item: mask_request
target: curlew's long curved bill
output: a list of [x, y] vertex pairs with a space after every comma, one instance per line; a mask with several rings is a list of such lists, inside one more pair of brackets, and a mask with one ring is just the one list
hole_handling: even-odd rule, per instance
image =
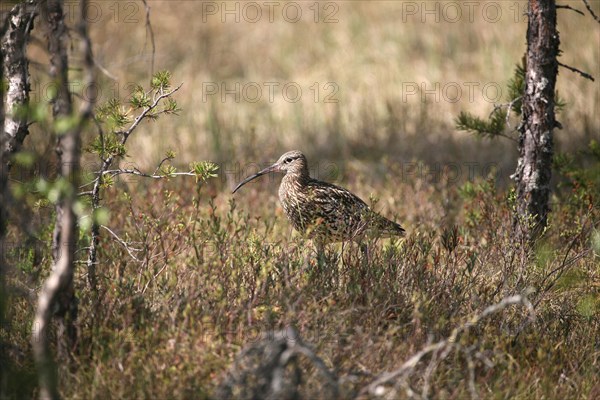
[[279, 167], [276, 163], [262, 170], [255, 174], [248, 177], [238, 184], [232, 192], [232, 194], [234, 193], [244, 185], [249, 182], [263, 175], [267, 174], [271, 172], [275, 172], [279, 171]]

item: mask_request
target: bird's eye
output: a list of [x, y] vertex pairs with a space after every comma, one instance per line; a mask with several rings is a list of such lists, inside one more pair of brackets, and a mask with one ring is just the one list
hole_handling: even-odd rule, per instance
[[289, 163], [293, 160], [291, 159], [293, 158], [289, 157], [285, 159], [284, 162], [285, 163]]

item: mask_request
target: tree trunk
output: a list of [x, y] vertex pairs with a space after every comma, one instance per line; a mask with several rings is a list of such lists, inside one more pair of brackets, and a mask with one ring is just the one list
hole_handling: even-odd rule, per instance
[[[32, 346], [38, 369], [41, 399], [55, 399], [59, 398], [57, 379], [57, 373], [49, 345], [49, 331], [51, 319], [54, 313], [57, 318], [57, 348], [63, 359], [74, 349], [76, 339], [75, 320], [77, 316], [77, 305], [73, 287], [74, 259], [77, 235], [76, 220], [74, 209], [78, 184], [80, 145], [80, 131], [78, 126], [73, 126], [61, 135], [57, 135], [57, 151], [60, 163], [60, 180], [64, 183], [56, 207], [56, 222], [53, 237], [53, 253], [54, 263], [51, 274], [44, 284], [38, 298], [38, 304], [32, 330]], [[48, 51], [50, 56], [50, 76], [54, 79], [57, 92], [52, 102], [55, 125], [58, 120], [72, 118], [73, 114], [73, 107], [68, 85], [68, 64], [67, 45], [68, 35], [63, 13], [63, 2], [59, 0], [48, 0], [41, 5], [43, 19], [47, 26]]]
[[4, 137], [2, 149], [4, 153], [3, 165], [8, 165], [8, 157], [19, 149], [28, 133], [28, 123], [25, 111], [29, 105], [29, 65], [26, 55], [26, 49], [35, 16], [35, 5], [32, 0], [15, 5], [8, 15], [6, 31], [1, 39], [1, 45], [4, 64], [4, 76], [8, 84], [6, 94], [6, 106], [7, 114], [3, 125], [4, 129], [2, 133]]
[[517, 237], [531, 241], [536, 238], [546, 226], [549, 209], [550, 186], [553, 151], [553, 130], [557, 125], [555, 118], [555, 85], [558, 72], [559, 37], [556, 25], [556, 7], [555, 0], [530, 0], [528, 12], [527, 47], [525, 92], [523, 96], [523, 119], [520, 126], [519, 149], [520, 154], [517, 169], [514, 177], [517, 183], [517, 214], [514, 219]]
[[[15, 5], [9, 13], [3, 19], [0, 31], [0, 326], [6, 326], [4, 311], [7, 298], [5, 275], [7, 267], [5, 257], [8, 244], [5, 240], [6, 229], [8, 222], [10, 196], [8, 188], [8, 175], [10, 163], [10, 156], [19, 149], [28, 133], [28, 123], [25, 111], [29, 105], [29, 78], [28, 61], [26, 57], [26, 49], [35, 16], [35, 4], [30, 0]], [[7, 378], [9, 366], [3, 361], [0, 366], [0, 399], [5, 397], [4, 391], [8, 384]], [[0, 342], [0, 359], [5, 360], [9, 359], [3, 353], [7, 347]]]
[[[5, 235], [7, 214], [6, 209], [6, 201], [7, 169], [5, 165], [6, 159], [4, 152], [5, 144], [4, 124], [5, 118], [5, 105], [4, 101], [5, 93], [3, 84], [0, 84], [0, 171], [0, 245], [4, 245], [3, 240]], [[4, 63], [5, 53], [3, 47], [0, 45], [0, 82], [4, 82]], [[4, 250], [4, 246], [0, 250], [0, 286], [3, 282]], [[3, 38], [7, 29], [8, 21], [8, 16], [0, 22], [0, 38]], [[2, 295], [0, 298], [0, 318], [2, 315], [3, 296], [5, 292], [3, 287], [0, 287]]]
[[[58, 201], [56, 223], [53, 240], [54, 266], [51, 274], [45, 283], [40, 293], [32, 331], [32, 345], [39, 375], [41, 399], [55, 399], [59, 398], [56, 368], [51, 355], [47, 333], [53, 312], [57, 315], [59, 339], [58, 347], [71, 354], [76, 344], [75, 321], [77, 317], [77, 300], [74, 295], [73, 280], [77, 233], [77, 217], [74, 211], [79, 186], [81, 133], [86, 122], [92, 115], [93, 99], [82, 95], [80, 111], [74, 116], [72, 100], [68, 88], [68, 62], [66, 42], [67, 32], [63, 16], [62, 0], [47, 0], [43, 15], [48, 24], [48, 44], [51, 64], [50, 71], [57, 84], [57, 94], [53, 104], [53, 110], [55, 121], [61, 118], [68, 118], [75, 122], [65, 133], [59, 136], [57, 150], [60, 160], [60, 179], [66, 184]], [[88, 0], [82, 0], [79, 5], [80, 14], [77, 29], [81, 43], [83, 78], [86, 87], [91, 87], [95, 82], [92, 48], [88, 32]]]
[[[4, 255], [5, 255], [5, 242], [6, 218], [7, 214], [5, 209], [6, 197], [7, 172], [4, 166], [4, 155], [2, 149], [4, 149], [4, 133], [0, 131], [0, 326], [8, 326], [6, 322], [4, 313], [6, 301], [5, 272], [6, 271]], [[7, 385], [7, 374], [8, 367], [7, 363], [3, 361], [0, 365], [0, 398], [6, 398], [5, 389]], [[4, 127], [4, 94], [3, 85], [0, 85], [0, 127]], [[4, 350], [7, 348], [4, 338], [0, 338], [0, 360], [9, 360]], [[0, 82], [4, 81], [3, 67], [4, 55], [4, 51], [0, 48]], [[6, 21], [0, 21], [0, 37], [4, 36]]]

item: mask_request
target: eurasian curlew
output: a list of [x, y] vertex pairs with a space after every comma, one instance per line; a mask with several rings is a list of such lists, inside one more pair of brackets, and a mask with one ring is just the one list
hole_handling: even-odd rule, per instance
[[276, 163], [247, 178], [237, 185], [233, 193], [247, 183], [263, 175], [273, 172], [281, 172], [285, 173], [279, 188], [279, 199], [288, 218], [296, 230], [315, 240], [321, 245], [329, 243], [352, 240], [358, 242], [368, 233], [380, 237], [403, 236], [405, 231], [399, 224], [387, 219], [371, 209], [364, 201], [349, 191], [338, 186], [311, 178], [309, 172], [307, 161], [302, 152], [295, 150], [283, 154]]

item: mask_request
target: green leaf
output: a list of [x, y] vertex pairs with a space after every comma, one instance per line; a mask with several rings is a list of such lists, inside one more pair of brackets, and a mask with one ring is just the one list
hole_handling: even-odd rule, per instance
[[503, 133], [506, 123], [506, 112], [504, 109], [496, 108], [489, 119], [485, 120], [466, 112], [460, 112], [459, 116], [455, 119], [455, 123], [456, 129], [469, 132], [483, 137], [487, 137], [491, 138], [499, 135]]
[[84, 237], [87, 235], [91, 228], [92, 224], [92, 222], [91, 218], [87, 217], [85, 218], [80, 218], [78, 223], [80, 236]]
[[66, 117], [58, 117], [54, 123], [54, 130], [58, 135], [62, 135], [66, 133], [71, 130], [75, 129], [79, 122], [79, 116], [68, 116]]
[[92, 153], [100, 155], [104, 159], [110, 156], [119, 157], [124, 157], [127, 153], [125, 145], [121, 141], [115, 134], [106, 134], [102, 140], [99, 136], [95, 138], [93, 142], [90, 145], [87, 150]]
[[163, 165], [160, 169], [160, 171], [161, 175], [166, 176], [173, 176], [173, 174], [177, 172], [176, 168], [174, 166], [170, 165]]
[[73, 206], [73, 210], [76, 216], [77, 215], [79, 217], [83, 216], [85, 211], [85, 206], [86, 208], [85, 202], [82, 200], [78, 200], [74, 202]]
[[169, 98], [166, 99], [166, 104], [164, 107], [164, 112], [167, 114], [173, 114], [177, 115], [177, 113], [182, 110], [178, 107], [178, 106], [177, 102], [173, 99], [169, 97]]
[[141, 108], [150, 107], [151, 105], [151, 100], [148, 95], [144, 92], [142, 88], [140, 86], [140, 90], [135, 90], [130, 99], [130, 103], [133, 107], [137, 108]]
[[42, 196], [45, 196], [51, 203], [55, 204], [65, 195], [73, 193], [74, 189], [71, 182], [66, 179], [62, 177], [53, 182], [49, 182], [44, 179], [40, 179], [36, 182], [35, 186]]
[[45, 121], [48, 117], [48, 109], [47, 104], [43, 103], [39, 103], [29, 107], [30, 116], [31, 120], [37, 122], [41, 122]]
[[201, 162], [192, 162], [190, 165], [190, 169], [196, 176], [197, 183], [199, 180], [206, 181], [207, 179], [217, 177], [216, 171], [219, 169], [218, 165], [208, 161]]
[[109, 124], [110, 122], [114, 128], [121, 128], [126, 125], [130, 123], [131, 120], [129, 116], [127, 111], [120, 107], [112, 112], [108, 117]]
[[111, 114], [120, 108], [121, 104], [119, 99], [114, 98], [109, 100], [105, 103], [97, 108], [97, 110], [96, 115], [101, 119], [105, 119]]
[[102, 207], [95, 209], [93, 213], [93, 218], [94, 222], [100, 225], [105, 225], [109, 222], [110, 218], [110, 215], [109, 210], [103, 207]]
[[57, 94], [57, 89], [58, 85], [54, 84], [49, 84], [51, 85], [48, 85], [46, 93], [48, 99], [54, 100], [56, 98]]
[[152, 76], [151, 85], [152, 89], [156, 90], [161, 91], [167, 90], [170, 86], [171, 73], [166, 70], [162, 70], [164, 71], [159, 71]]
[[21, 151], [16, 153], [13, 157], [14, 162], [19, 165], [25, 167], [31, 167], [35, 162], [36, 157], [34, 153], [26, 151]]
[[114, 181], [113, 177], [107, 174], [103, 174], [100, 181], [100, 186], [103, 188], [108, 188], [114, 185]]

